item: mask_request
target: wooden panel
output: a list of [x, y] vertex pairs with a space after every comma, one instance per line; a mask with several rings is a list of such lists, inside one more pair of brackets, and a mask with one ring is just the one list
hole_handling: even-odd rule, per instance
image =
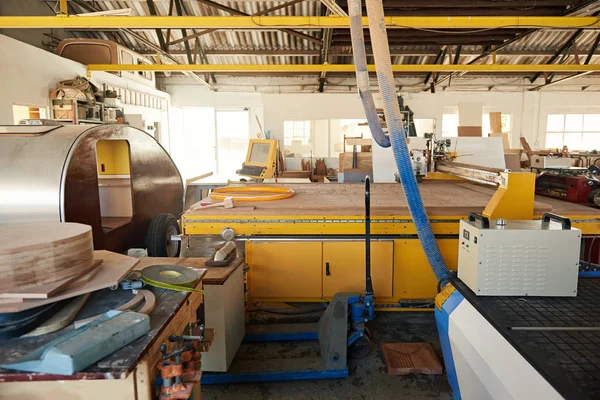
[[26, 224], [6, 224], [0, 227], [0, 272], [4, 276], [0, 283], [0, 291], [20, 288], [54, 282], [71, 277], [82, 269], [90, 269], [94, 261], [91, 226], [79, 224], [52, 222], [42, 222]]
[[321, 297], [321, 273], [322, 251], [320, 242], [285, 243], [282, 242], [252, 242], [251, 247], [251, 253], [249, 262], [252, 282], [251, 289], [253, 297]]
[[[437, 294], [437, 281], [433, 272], [429, 266], [426, 257], [419, 240], [415, 239], [394, 240], [394, 297], [401, 299], [433, 299]], [[457, 267], [458, 251], [458, 246], [457, 239], [439, 239], [437, 240], [441, 253], [449, 268], [456, 271]]]
[[[323, 262], [322, 266], [323, 282], [323, 297], [330, 297], [339, 292], [355, 292], [364, 293], [366, 281], [365, 276], [365, 242], [323, 242]], [[375, 295], [379, 298], [392, 296], [393, 254], [393, 242], [371, 242], [371, 273]], [[330, 275], [325, 274], [328, 262]]]
[[488, 133], [501, 133], [502, 131], [502, 126], [501, 119], [502, 113], [500, 112], [490, 112], [489, 114], [490, 128], [490, 132], [485, 132]]
[[[372, 153], [363, 153], [359, 152], [357, 155], [357, 163], [358, 161], [357, 169], [372, 170], [372, 160], [373, 158]], [[339, 158], [339, 173], [349, 169], [352, 169], [353, 153], [349, 152], [347, 153], [340, 153]]]
[[138, 259], [119, 254], [106, 251], [95, 251], [94, 255], [96, 259], [102, 259], [103, 261], [99, 272], [88, 282], [67, 288], [53, 297], [46, 299], [26, 299], [21, 302], [0, 304], [0, 313], [5, 312], [17, 312], [50, 303], [109, 287], [118, 284], [129, 272], [138, 263]]
[[482, 130], [481, 126], [458, 126], [458, 137], [482, 137]]

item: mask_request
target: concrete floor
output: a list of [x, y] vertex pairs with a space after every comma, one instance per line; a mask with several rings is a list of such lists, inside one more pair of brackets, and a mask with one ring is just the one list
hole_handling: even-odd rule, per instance
[[[349, 377], [345, 379], [298, 381], [250, 384], [202, 385], [202, 398], [206, 400], [227, 400], [231, 399], [260, 400], [282, 399], [289, 400], [335, 399], [364, 400], [403, 398], [413, 400], [424, 399], [452, 399], [451, 392], [445, 375], [432, 376], [411, 374], [404, 376], [389, 376], [378, 344], [389, 342], [430, 342], [442, 363], [441, 351], [433, 314], [432, 312], [380, 312], [370, 328], [374, 343], [371, 353], [365, 358], [358, 360], [349, 359]], [[265, 347], [243, 348], [237, 353], [253, 354], [254, 359], [269, 358], [273, 351], [281, 354], [290, 351], [298, 351], [297, 346], [288, 344], [277, 350]], [[263, 317], [272, 315], [265, 313], [260, 313]]]

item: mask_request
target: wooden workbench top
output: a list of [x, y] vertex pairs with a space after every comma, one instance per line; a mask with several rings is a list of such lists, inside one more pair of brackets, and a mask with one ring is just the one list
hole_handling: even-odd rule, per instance
[[203, 285], [220, 285], [224, 283], [235, 270], [243, 264], [244, 258], [240, 257], [233, 260], [228, 266], [222, 267], [213, 267], [205, 266], [205, 262], [210, 258], [171, 258], [145, 257], [140, 259], [140, 263], [133, 269], [140, 270], [151, 265], [161, 264], [170, 265], [177, 265], [196, 268], [206, 269], [206, 273], [202, 279]]
[[[184, 218], [195, 219], [202, 216], [267, 216], [282, 215], [305, 216], [324, 216], [328, 215], [345, 216], [364, 216], [364, 185], [360, 183], [333, 184], [321, 183], [314, 183], [309, 185], [295, 184], [280, 185], [293, 189], [296, 193], [292, 198], [280, 201], [239, 203], [240, 208], [226, 209], [222, 207], [196, 211], [186, 211]], [[482, 212], [496, 189], [470, 184], [459, 184], [451, 182], [439, 182], [427, 181], [418, 185], [429, 216], [443, 216], [466, 215], [470, 212]], [[394, 183], [371, 184], [371, 213], [372, 217], [385, 216], [406, 216], [410, 214], [402, 186]], [[537, 201], [535, 207], [536, 215], [550, 211], [552, 207]], [[255, 209], [242, 207], [247, 205], [254, 206]]]

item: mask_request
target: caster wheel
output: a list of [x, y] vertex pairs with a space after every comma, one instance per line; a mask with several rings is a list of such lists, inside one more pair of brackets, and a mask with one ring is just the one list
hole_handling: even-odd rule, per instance
[[348, 349], [348, 356], [356, 359], [360, 359], [366, 357], [370, 353], [371, 349], [371, 342], [367, 336], [362, 336], [353, 343], [352, 343]]

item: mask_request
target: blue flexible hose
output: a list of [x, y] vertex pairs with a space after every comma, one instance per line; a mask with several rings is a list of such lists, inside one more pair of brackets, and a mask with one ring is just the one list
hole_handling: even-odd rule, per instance
[[353, 53], [357, 79], [357, 83], [359, 95], [362, 102], [369, 128], [376, 143], [380, 146], [386, 148], [391, 146], [390, 140], [381, 127], [372, 94], [370, 90], [370, 82], [369, 73], [367, 67], [367, 61], [362, 23], [362, 5], [360, 0], [355, 0], [348, 3], [352, 41]]
[[[384, 110], [390, 134], [389, 138], [406, 199], [417, 233], [431, 268], [439, 282], [450, 275], [435, 238], [419, 191], [411, 163], [411, 159], [406, 141], [406, 135], [396, 95], [383, 10], [382, 0], [366, 0], [369, 19], [369, 26], [375, 61], [379, 86], [384, 103]], [[365, 79], [366, 63], [366, 55], [364, 69], [360, 60], [365, 53], [362, 29], [362, 11], [360, 0], [349, 0], [349, 8], [353, 48], [355, 55], [356, 72], [359, 83]], [[371, 102], [363, 100], [363, 104], [367, 117], [376, 111], [371, 96]], [[360, 20], [360, 25], [351, 22]]]

